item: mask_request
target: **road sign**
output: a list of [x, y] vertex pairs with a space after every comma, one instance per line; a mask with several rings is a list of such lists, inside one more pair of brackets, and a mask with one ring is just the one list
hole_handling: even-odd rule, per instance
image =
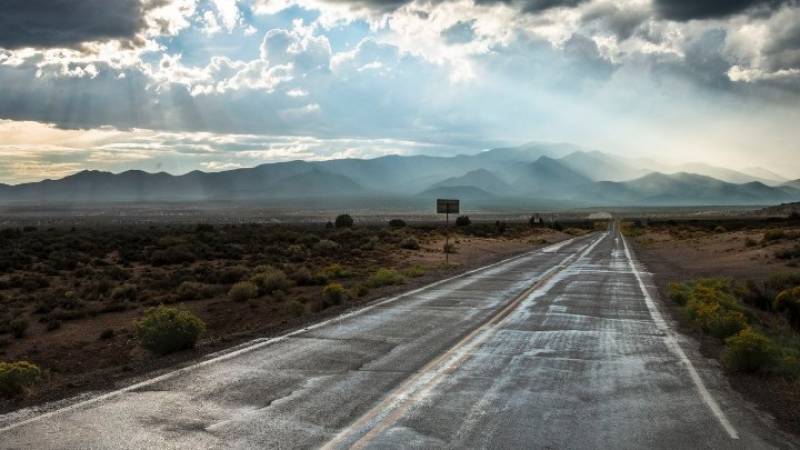
[[459, 214], [460, 201], [457, 199], [437, 199], [437, 213], [442, 214]]

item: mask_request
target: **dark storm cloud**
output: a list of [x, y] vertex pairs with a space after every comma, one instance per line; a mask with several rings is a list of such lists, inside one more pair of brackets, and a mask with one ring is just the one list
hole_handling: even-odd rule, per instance
[[550, 9], [563, 7], [570, 8], [575, 7], [589, 0], [476, 0], [477, 4], [489, 5], [499, 3], [515, 5], [519, 6], [523, 12], [530, 13], [535, 13], [544, 11]]
[[620, 40], [625, 40], [632, 36], [640, 26], [644, 22], [649, 18], [649, 14], [647, 10], [641, 9], [623, 9], [612, 3], [604, 3], [591, 6], [585, 11], [581, 18], [582, 22], [586, 24], [596, 23], [612, 33]]
[[659, 15], [665, 18], [678, 21], [686, 21], [696, 19], [705, 19], [720, 18], [747, 11], [761, 12], [775, 9], [785, 4], [797, 4], [797, 0], [655, 0], [655, 5]]
[[154, 6], [159, 2], [148, 1], [148, 6], [144, 6], [140, 0], [3, 0], [0, 4], [0, 47], [10, 49], [29, 47], [42, 48], [77, 47], [83, 42], [116, 39], [131, 40], [143, 26], [143, 15], [146, 8]]

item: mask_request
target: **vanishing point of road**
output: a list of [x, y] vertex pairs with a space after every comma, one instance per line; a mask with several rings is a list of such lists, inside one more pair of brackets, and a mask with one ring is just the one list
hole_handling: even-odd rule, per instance
[[796, 445], [766, 418], [727, 387], [718, 367], [697, 354], [692, 341], [677, 333], [661, 311], [653, 283], [615, 226], [608, 230], [563, 242], [421, 288], [278, 338], [258, 340], [190, 366], [126, 388], [39, 410], [0, 416], [0, 447], [13, 449], [322, 448], [585, 449], [792, 448]]

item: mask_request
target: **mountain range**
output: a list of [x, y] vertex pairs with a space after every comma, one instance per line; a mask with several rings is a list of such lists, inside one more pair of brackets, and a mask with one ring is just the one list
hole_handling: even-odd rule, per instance
[[443, 157], [422, 155], [408, 156], [393, 155], [371, 159], [343, 159], [323, 161], [295, 161], [265, 164], [256, 167], [214, 172], [195, 171], [182, 175], [131, 170], [117, 174], [87, 170], [60, 179], [14, 185], [0, 184], [0, 203], [76, 203], [215, 201], [256, 201], [279, 203], [292, 200], [298, 203], [361, 205], [364, 199], [387, 199], [386, 205], [397, 202], [407, 205], [426, 205], [435, 197], [457, 197], [477, 208], [537, 206], [547, 204], [567, 207], [598, 206], [767, 205], [800, 200], [800, 181], [790, 181], [763, 169], [754, 168], [744, 172], [702, 164], [666, 165], [654, 161], [633, 159], [596, 151], [587, 151], [569, 144], [530, 143], [520, 147], [498, 148], [474, 154]]

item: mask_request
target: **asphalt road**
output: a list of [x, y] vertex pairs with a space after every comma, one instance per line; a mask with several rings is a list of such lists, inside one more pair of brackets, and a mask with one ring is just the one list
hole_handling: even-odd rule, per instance
[[26, 411], [0, 418], [0, 448], [132, 448], [490, 448], [494, 449], [699, 448], [791, 448], [793, 443], [725, 386], [719, 369], [697, 355], [692, 342], [675, 333], [659, 311], [655, 290], [616, 229], [566, 242], [423, 288], [277, 339], [258, 341], [183, 370], [43, 413]]

